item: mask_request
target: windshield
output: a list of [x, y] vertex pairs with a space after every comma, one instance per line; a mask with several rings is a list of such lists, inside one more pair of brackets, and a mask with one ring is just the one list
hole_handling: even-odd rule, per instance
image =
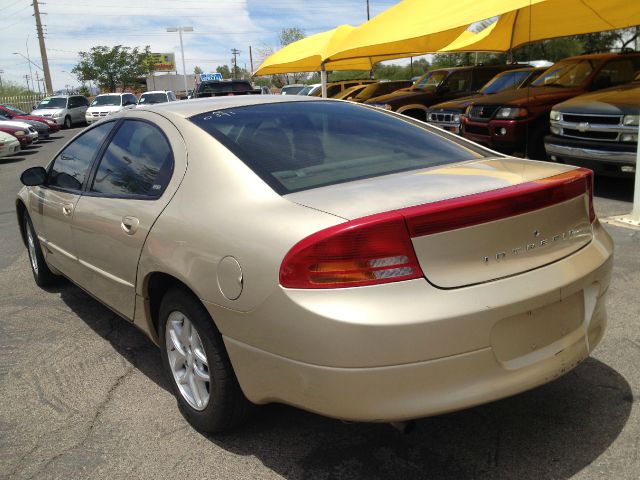
[[121, 95], [100, 95], [95, 98], [91, 104], [91, 107], [96, 106], [121, 106]]
[[168, 101], [166, 93], [145, 93], [141, 95], [138, 104], [149, 104], [164, 103]]
[[44, 99], [37, 105], [36, 110], [41, 109], [57, 109], [66, 108], [67, 102], [67, 98], [61, 97], [50, 97]]
[[421, 78], [410, 88], [415, 89], [431, 89], [435, 88], [443, 82], [447, 76], [447, 71], [432, 71], [427, 73]]
[[284, 95], [293, 95], [301, 93], [299, 92], [305, 87], [301, 86], [284, 86], [283, 88], [282, 86], [281, 94]]
[[509, 71], [498, 75], [493, 78], [481, 88], [480, 92], [484, 94], [494, 94], [506, 90], [515, 89], [531, 74], [531, 70], [524, 71]]
[[28, 115], [27, 113], [11, 105], [3, 105], [5, 108], [19, 115]]
[[277, 192], [282, 194], [366, 178], [480, 158], [481, 154], [464, 147], [455, 141], [433, 132], [427, 127], [415, 125], [386, 112], [346, 102], [316, 101], [261, 104], [213, 111], [193, 116], [191, 121], [214, 137], [250, 168]]
[[579, 87], [593, 72], [595, 66], [593, 60], [583, 59], [581, 60], [574, 60], [562, 61], [551, 67], [545, 72], [535, 81], [530, 85], [535, 86]]
[[313, 85], [309, 85], [304, 87], [296, 94], [299, 95], [308, 95], [310, 91], [314, 88]]

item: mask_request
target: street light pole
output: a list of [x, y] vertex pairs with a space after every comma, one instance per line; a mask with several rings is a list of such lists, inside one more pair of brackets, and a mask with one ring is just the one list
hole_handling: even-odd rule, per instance
[[180, 26], [178, 27], [170, 27], [165, 30], [168, 32], [178, 32], [179, 34], [181, 53], [182, 59], [183, 73], [184, 83], [185, 97], [188, 93], [188, 89], [186, 69], [184, 51], [183, 45], [182, 32], [192, 32], [194, 31], [193, 27], [186, 27]]
[[[28, 44], [29, 35], [27, 35], [27, 39], [25, 43], [27, 55], [27, 59], [29, 63], [29, 69], [31, 81], [33, 87], [33, 75], [31, 65], [30, 57], [29, 53]], [[34, 94], [35, 92], [35, 88], [33, 88]]]

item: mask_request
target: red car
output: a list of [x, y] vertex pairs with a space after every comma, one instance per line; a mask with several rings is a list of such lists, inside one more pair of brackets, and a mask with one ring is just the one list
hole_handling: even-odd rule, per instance
[[28, 135], [24, 134], [20, 135], [16, 135], [17, 132], [23, 131], [21, 128], [13, 126], [4, 125], [0, 125], [0, 131], [10, 134], [17, 138], [19, 140], [21, 148], [23, 149], [30, 145], [32, 142]]
[[51, 133], [54, 133], [59, 131], [61, 127], [53, 120], [43, 117], [30, 115], [14, 106], [5, 104], [0, 104], [0, 114], [3, 114], [8, 117], [12, 120], [20, 120], [18, 119], [31, 120], [41, 122], [47, 125], [50, 129]]

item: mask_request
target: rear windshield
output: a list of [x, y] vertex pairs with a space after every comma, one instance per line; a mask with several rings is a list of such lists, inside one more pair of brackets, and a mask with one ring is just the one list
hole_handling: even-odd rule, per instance
[[279, 103], [246, 106], [209, 112], [192, 117], [191, 121], [214, 137], [248, 166], [277, 192], [283, 194], [360, 179], [474, 159], [484, 156], [483, 150], [474, 151], [429, 129], [385, 112], [345, 102], [318, 101]]

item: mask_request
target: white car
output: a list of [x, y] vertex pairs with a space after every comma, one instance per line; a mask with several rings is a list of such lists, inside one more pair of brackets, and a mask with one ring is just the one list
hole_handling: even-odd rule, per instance
[[39, 135], [37, 131], [36, 131], [34, 127], [24, 122], [18, 121], [0, 121], [0, 125], [6, 125], [21, 128], [25, 133], [32, 141], [34, 143], [38, 141]]
[[177, 99], [173, 91], [150, 91], [148, 92], [142, 93], [137, 103], [137, 107], [161, 103], [165, 103], [178, 100]]
[[135, 95], [128, 93], [110, 93], [106, 94], [102, 94], [95, 97], [85, 114], [85, 120], [87, 124], [94, 123], [107, 116], [115, 113], [127, 108], [133, 108], [138, 103]]
[[20, 144], [16, 137], [12, 135], [0, 131], [0, 158], [7, 156], [14, 155], [20, 151]]
[[84, 120], [85, 113], [89, 105], [87, 98], [81, 95], [58, 95], [44, 98], [31, 113], [32, 115], [50, 118], [66, 128], [70, 128], [75, 123], [82, 123]]

